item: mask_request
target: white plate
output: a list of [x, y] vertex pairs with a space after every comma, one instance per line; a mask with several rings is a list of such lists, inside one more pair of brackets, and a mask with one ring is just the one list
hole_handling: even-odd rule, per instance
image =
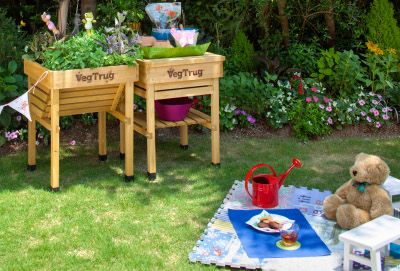
[[272, 229], [267, 227], [265, 228], [261, 228], [257, 226], [261, 219], [265, 217], [270, 216], [275, 220], [281, 223], [283, 223], [282, 229], [288, 229], [295, 221], [283, 216], [275, 214], [270, 214], [266, 211], [264, 210], [259, 214], [254, 216], [249, 220], [245, 223], [256, 229], [263, 232], [270, 233], [277, 233], [281, 231], [278, 229]]

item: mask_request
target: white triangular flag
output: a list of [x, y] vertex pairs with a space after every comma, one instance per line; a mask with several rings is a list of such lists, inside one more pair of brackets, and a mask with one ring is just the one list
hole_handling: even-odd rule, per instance
[[9, 106], [17, 111], [23, 115], [30, 121], [31, 121], [31, 117], [30, 115], [28, 95], [29, 91], [28, 91], [16, 99], [10, 102], [8, 105]]
[[6, 105], [1, 106], [3, 105], [0, 105], [0, 115], [2, 111], [5, 106]]

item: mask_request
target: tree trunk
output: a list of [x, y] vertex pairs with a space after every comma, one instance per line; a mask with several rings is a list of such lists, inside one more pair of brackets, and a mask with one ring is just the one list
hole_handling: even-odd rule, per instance
[[288, 17], [285, 12], [286, 4], [286, 0], [277, 0], [278, 10], [279, 14], [279, 18], [282, 30], [283, 42], [286, 47], [288, 47], [289, 43], [289, 26]]
[[336, 40], [336, 31], [335, 27], [334, 10], [334, 6], [332, 1], [329, 1], [329, 6], [326, 13], [324, 14], [325, 20], [326, 23], [329, 36], [328, 45], [330, 47], [334, 47]]
[[66, 35], [67, 26], [68, 18], [68, 13], [70, 0], [60, 0], [59, 4], [58, 15], [58, 29], [60, 32], [60, 36], [62, 37]]
[[95, 14], [96, 16], [96, 7], [97, 1], [95, 0], [81, 0], [81, 12], [82, 18], [84, 17], [84, 13], [88, 12], [92, 12], [94, 16]]

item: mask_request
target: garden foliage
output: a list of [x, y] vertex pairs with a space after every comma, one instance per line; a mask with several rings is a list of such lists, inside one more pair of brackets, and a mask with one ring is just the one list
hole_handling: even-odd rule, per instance
[[374, 0], [370, 10], [367, 16], [368, 38], [374, 42], [378, 44], [384, 49], [388, 49], [393, 48], [399, 50], [400, 48], [400, 28], [397, 23], [397, 21], [394, 17], [394, 13], [393, 4], [390, 3], [389, 0]]

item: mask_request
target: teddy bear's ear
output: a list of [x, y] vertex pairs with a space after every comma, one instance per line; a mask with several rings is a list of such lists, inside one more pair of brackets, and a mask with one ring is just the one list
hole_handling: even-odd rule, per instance
[[368, 156], [368, 154], [362, 153], [363, 152], [359, 153], [356, 157], [356, 160], [359, 160], [364, 158]]

